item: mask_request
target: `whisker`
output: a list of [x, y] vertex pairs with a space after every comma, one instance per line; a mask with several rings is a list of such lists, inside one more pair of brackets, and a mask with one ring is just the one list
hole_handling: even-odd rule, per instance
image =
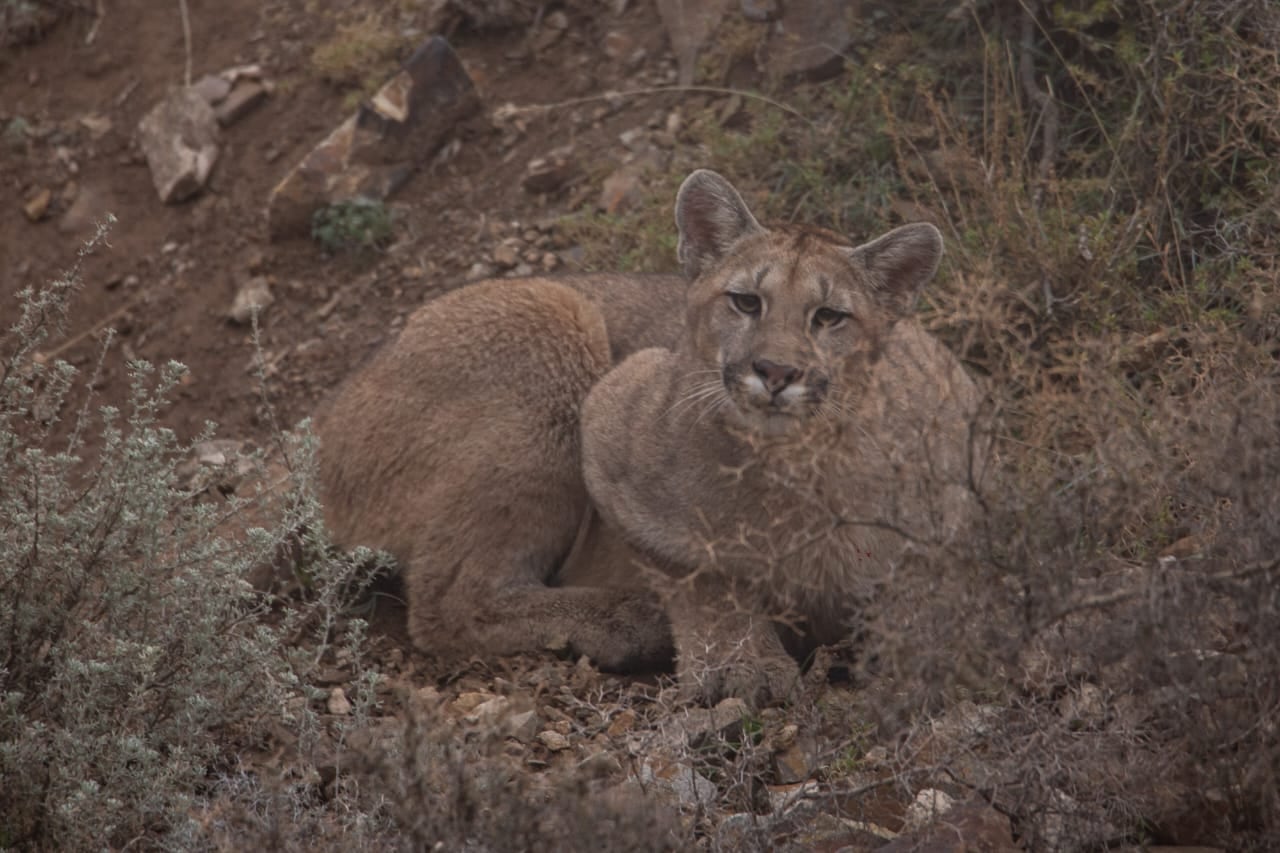
[[726, 392], [715, 399], [702, 411], [694, 422], [695, 427], [706, 415], [717, 412], [732, 401]]
[[672, 404], [667, 411], [663, 413], [663, 417], [668, 417], [703, 400], [712, 395], [723, 387], [719, 381], [711, 381], [697, 385], [686, 395]]

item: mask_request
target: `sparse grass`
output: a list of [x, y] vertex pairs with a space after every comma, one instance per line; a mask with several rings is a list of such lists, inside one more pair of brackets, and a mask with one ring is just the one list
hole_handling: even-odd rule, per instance
[[311, 67], [323, 79], [337, 86], [353, 90], [351, 94], [357, 100], [372, 95], [395, 71], [398, 57], [410, 44], [384, 16], [376, 13], [368, 13], [361, 19], [339, 25], [334, 35], [314, 49], [311, 56]]

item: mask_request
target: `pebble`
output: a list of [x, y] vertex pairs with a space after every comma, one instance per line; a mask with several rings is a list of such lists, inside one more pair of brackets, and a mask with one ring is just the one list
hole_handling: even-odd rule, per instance
[[562, 751], [570, 747], [570, 743], [567, 737], [560, 733], [552, 729], [547, 729], [538, 734], [538, 739], [549, 751], [556, 752]]

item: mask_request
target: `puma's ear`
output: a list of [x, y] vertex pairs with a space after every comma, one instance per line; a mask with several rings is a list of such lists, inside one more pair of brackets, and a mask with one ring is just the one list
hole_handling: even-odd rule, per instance
[[725, 178], [710, 170], [697, 170], [686, 178], [677, 195], [675, 215], [679, 235], [678, 258], [686, 277], [692, 280], [721, 258], [740, 238], [763, 231], [737, 191]]
[[880, 295], [892, 310], [903, 315], [910, 313], [920, 292], [936, 271], [942, 257], [943, 247], [942, 236], [936, 227], [927, 223], [914, 223], [897, 228], [874, 240], [849, 251], [851, 259], [865, 267], [872, 275]]

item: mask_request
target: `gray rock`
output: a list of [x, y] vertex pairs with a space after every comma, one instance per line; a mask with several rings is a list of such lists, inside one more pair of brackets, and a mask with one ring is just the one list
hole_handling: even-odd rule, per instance
[[740, 8], [743, 15], [749, 20], [757, 22], [768, 22], [776, 19], [781, 11], [777, 0], [740, 0]]
[[232, 88], [231, 82], [222, 75], [214, 74], [207, 74], [192, 85], [192, 89], [207, 101], [211, 106], [217, 104], [227, 97]]
[[527, 710], [522, 712], [508, 714], [502, 721], [501, 730], [503, 736], [513, 738], [522, 743], [529, 743], [533, 741], [541, 724], [541, 720], [535, 710]]
[[648, 757], [643, 763], [638, 774], [638, 779], [642, 785], [652, 785], [673, 793], [680, 804], [686, 807], [711, 806], [717, 798], [717, 789], [715, 785], [692, 768], [678, 762], [670, 762]]
[[450, 138], [457, 124], [477, 111], [480, 105], [473, 83], [445, 38], [433, 37], [421, 46], [390, 81], [306, 156], [273, 188], [268, 203], [268, 222], [272, 239], [309, 235], [313, 213], [322, 206], [359, 197], [383, 201], [401, 186], [421, 164], [427, 163]]
[[238, 81], [225, 98], [215, 108], [215, 116], [220, 125], [225, 127], [238, 121], [264, 101], [267, 95], [267, 88], [260, 82], [246, 78]]
[[174, 203], [187, 199], [203, 188], [219, 155], [217, 121], [212, 108], [202, 96], [189, 87], [176, 91], [158, 104], [140, 120], [138, 128], [139, 141], [146, 158], [157, 193], [164, 203]]
[[900, 835], [888, 844], [878, 849], [878, 853], [968, 853], [973, 850], [988, 853], [1015, 853], [1022, 848], [1014, 843], [1009, 819], [977, 796], [957, 805], [920, 828]]
[[926, 826], [953, 809], [955, 804], [954, 798], [945, 792], [937, 789], [927, 788], [918, 792], [913, 802], [908, 806], [903, 818], [904, 828], [908, 830], [916, 830]]

